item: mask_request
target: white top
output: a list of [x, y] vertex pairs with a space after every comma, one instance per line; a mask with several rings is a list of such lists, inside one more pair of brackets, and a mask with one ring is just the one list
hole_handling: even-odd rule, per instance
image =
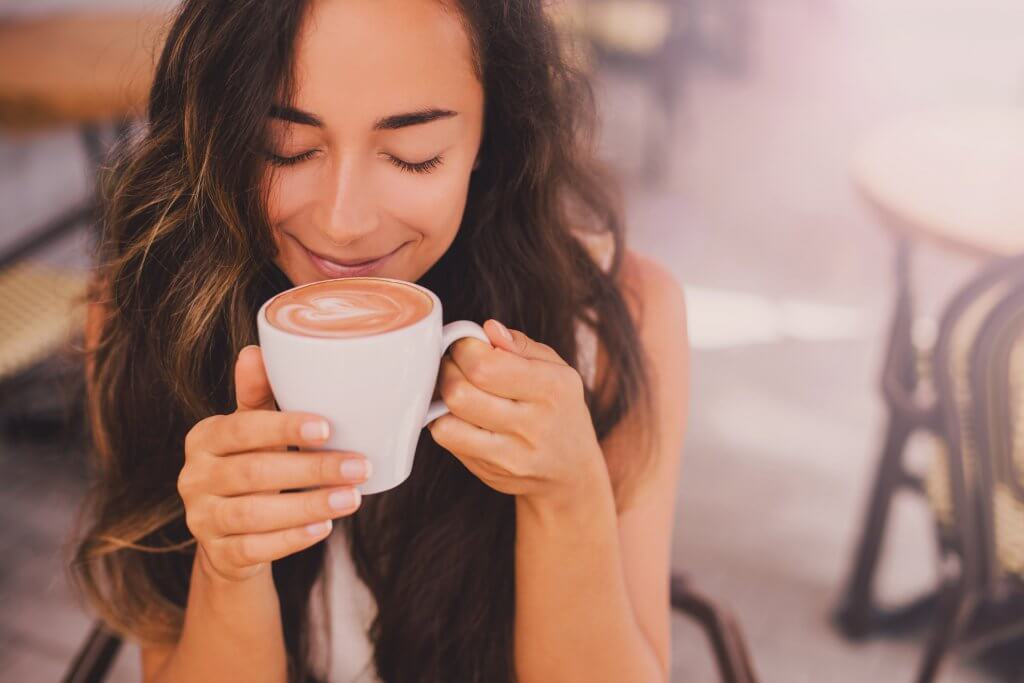
[[[326, 567], [313, 587], [310, 602], [310, 636], [313, 640], [311, 650], [313, 673], [332, 683], [382, 683], [377, 676], [373, 662], [373, 647], [367, 635], [371, 623], [376, 614], [376, 605], [372, 594], [356, 573], [341, 525], [336, 525], [327, 540]], [[597, 340], [591, 329], [577, 321], [578, 362], [581, 375], [588, 386], [593, 386]], [[601, 267], [607, 271], [611, 257], [611, 240], [598, 238], [585, 240]], [[330, 625], [330, 644], [326, 642], [326, 625], [321, 606], [326, 585]]]

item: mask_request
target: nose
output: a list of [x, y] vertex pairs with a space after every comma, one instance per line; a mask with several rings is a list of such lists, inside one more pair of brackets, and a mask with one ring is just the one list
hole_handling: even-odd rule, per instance
[[369, 181], [369, 174], [360, 170], [353, 154], [340, 162], [336, 173], [330, 175], [329, 185], [324, 209], [326, 214], [321, 224], [321, 230], [330, 241], [340, 247], [344, 247], [375, 231], [379, 225], [379, 218], [375, 196]]

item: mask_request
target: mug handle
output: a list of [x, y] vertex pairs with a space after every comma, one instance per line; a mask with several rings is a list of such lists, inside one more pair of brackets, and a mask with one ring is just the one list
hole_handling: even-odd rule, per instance
[[[442, 356], [454, 342], [467, 337], [473, 337], [485, 342], [490, 345], [490, 340], [481, 325], [471, 321], [462, 320], [451, 322], [442, 327]], [[423, 427], [442, 415], [449, 413], [449, 409], [442, 400], [438, 399], [431, 402], [423, 423]]]

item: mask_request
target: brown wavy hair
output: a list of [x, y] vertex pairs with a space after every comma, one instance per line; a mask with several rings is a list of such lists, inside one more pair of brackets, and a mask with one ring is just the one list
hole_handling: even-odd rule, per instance
[[[143, 128], [114, 149], [101, 184], [102, 229], [92, 301], [103, 305], [95, 344], [84, 350], [93, 481], [74, 535], [71, 577], [88, 603], [111, 627], [143, 642], [174, 643], [180, 635], [195, 548], [176, 487], [186, 432], [204, 416], [234, 411], [233, 360], [241, 348], [257, 341], [255, 314], [263, 300], [293, 285], [273, 261], [276, 247], [266, 213], [266, 125], [271, 105], [292, 102], [294, 45], [308, 4], [305, 0], [188, 0], [173, 17], [155, 74]], [[496, 318], [549, 345], [575, 366], [577, 320], [595, 330], [608, 363], [602, 385], [584, 390], [597, 435], [602, 439], [634, 406], [645, 417], [653, 415], [645, 361], [620, 276], [625, 238], [620, 196], [613, 174], [597, 160], [593, 135], [597, 117], [591, 85], [575, 65], [543, 3], [536, 0], [452, 0], [473, 44], [475, 69], [485, 92], [485, 117], [479, 169], [472, 176], [464, 217], [452, 246], [419, 281], [443, 299], [445, 320]], [[410, 479], [395, 489], [365, 499], [358, 513], [341, 519], [357, 571], [377, 602], [377, 615], [370, 629], [378, 674], [384, 682], [513, 681], [514, 498], [487, 487], [427, 435], [420, 438]], [[310, 680], [308, 610], [312, 588], [325, 563], [323, 542], [274, 563], [291, 681]], [[652, 445], [639, 443], [627, 456], [607, 462], [619, 510], [627, 504]], [[610, 267], [602, 271], [575, 232], [603, 233], [615, 244]]]

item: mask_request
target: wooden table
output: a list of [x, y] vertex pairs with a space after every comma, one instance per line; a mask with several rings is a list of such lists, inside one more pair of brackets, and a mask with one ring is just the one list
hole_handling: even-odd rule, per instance
[[974, 258], [987, 258], [1024, 252], [1024, 108], [1003, 108], [935, 112], [906, 117], [874, 132], [856, 150], [853, 161], [853, 178], [863, 197], [879, 212], [885, 224], [899, 235], [915, 241], [929, 242]]
[[153, 72], [170, 16], [162, 14], [76, 13], [0, 21], [0, 126], [8, 131], [31, 130], [66, 124], [103, 123], [140, 115], [144, 110]]

